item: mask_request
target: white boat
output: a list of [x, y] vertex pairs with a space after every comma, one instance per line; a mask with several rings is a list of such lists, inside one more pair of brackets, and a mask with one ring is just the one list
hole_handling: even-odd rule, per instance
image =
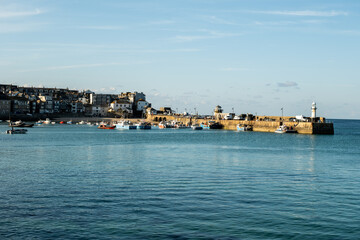
[[51, 122], [49, 118], [45, 118], [47, 119], [42, 123], [47, 124], [51, 124]]
[[197, 125], [193, 125], [190, 127], [194, 130], [203, 130], [203, 127], [196, 124]]
[[175, 128], [178, 129], [183, 129], [190, 128], [188, 126], [184, 124], [179, 123], [175, 125]]
[[137, 129], [137, 126], [133, 125], [130, 121], [122, 121], [119, 123], [115, 124], [116, 128], [116, 129], [125, 130], [132, 130]]
[[252, 131], [253, 130], [251, 126], [240, 124], [238, 124], [237, 127], [237, 131]]
[[289, 127], [285, 125], [281, 125], [275, 132], [276, 133], [297, 133], [297, 130], [293, 129], [293, 127]]
[[68, 121], [67, 120], [67, 124], [71, 125], [72, 124], [72, 120]]
[[85, 123], [86, 122], [82, 120], [83, 121], [81, 121], [77, 124], [81, 125], [84, 125]]

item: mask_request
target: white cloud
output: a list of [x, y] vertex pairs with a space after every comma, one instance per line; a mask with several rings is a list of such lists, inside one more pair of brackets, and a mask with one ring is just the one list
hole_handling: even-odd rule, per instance
[[101, 30], [122, 30], [125, 28], [121, 26], [81, 26], [78, 28], [85, 29]]
[[345, 16], [349, 14], [347, 12], [339, 11], [317, 11], [305, 10], [303, 11], [253, 11], [253, 13], [267, 14], [274, 15], [278, 15], [297, 16], [301, 16], [320, 17], [328, 17], [341, 16]]
[[228, 67], [226, 68], [222, 68], [219, 70], [224, 71], [246, 71], [250, 69], [245, 68], [238, 68]]
[[236, 23], [231, 22], [221, 18], [214, 16], [206, 16], [202, 17], [207, 21], [214, 24], [220, 24], [229, 25], [233, 25]]
[[296, 87], [299, 85], [295, 82], [289, 81], [285, 82], [279, 83], [278, 84], [277, 83], [278, 87]]
[[179, 35], [173, 38], [176, 41], [183, 42], [187, 42], [200, 40], [209, 39], [213, 39], [224, 38], [228, 37], [239, 36], [243, 34], [233, 33], [226, 33], [213, 31], [205, 30], [201, 30], [198, 32], [203, 32], [206, 34], [200, 35]]
[[28, 11], [14, 11], [0, 10], [0, 18], [8, 18], [21, 17], [32, 16], [39, 15], [43, 13], [44, 13], [44, 11], [39, 9], [34, 9], [36, 10]]

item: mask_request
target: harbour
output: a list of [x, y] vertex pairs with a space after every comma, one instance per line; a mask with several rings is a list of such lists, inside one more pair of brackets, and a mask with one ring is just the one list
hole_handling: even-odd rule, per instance
[[97, 238], [159, 239], [219, 239], [223, 238], [242, 239], [289, 239], [295, 236], [302, 239], [352, 239], [359, 234], [358, 195], [360, 166], [357, 160], [360, 155], [357, 145], [360, 140], [360, 121], [342, 120], [332, 120], [336, 126], [334, 135], [313, 135], [295, 134], [283, 135], [260, 132], [243, 133], [229, 130], [203, 131], [164, 129], [153, 128], [149, 131], [134, 131], [104, 130], [84, 125], [45, 125], [31, 127], [31, 134], [9, 136], [4, 133], [8, 126], [3, 123], [0, 127], [1, 176], [0, 203], [1, 224], [0, 235], [5, 238], [25, 238], [30, 235], [34, 238], [55, 238], [60, 236], [69, 239], [93, 236]]

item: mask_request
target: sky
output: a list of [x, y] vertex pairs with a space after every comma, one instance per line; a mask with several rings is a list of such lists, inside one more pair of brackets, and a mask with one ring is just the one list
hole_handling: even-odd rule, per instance
[[311, 116], [311, 102], [316, 101], [318, 109], [317, 115], [328, 118], [360, 119], [360, 0], [354, 0], [132, 0], [0, 0], [0, 83], [24, 86], [39, 86], [65, 88], [82, 90], [89, 89], [99, 93], [116, 93], [132, 91], [144, 92], [155, 108], [166, 106], [180, 112], [187, 111], [192, 113], [211, 114], [216, 105], [223, 106], [224, 112], [249, 113], [260, 115], [281, 115], [281, 107], [287, 116], [302, 115]]

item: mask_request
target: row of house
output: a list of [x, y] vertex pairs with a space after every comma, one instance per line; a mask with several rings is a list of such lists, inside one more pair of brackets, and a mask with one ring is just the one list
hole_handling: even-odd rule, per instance
[[116, 116], [123, 117], [141, 117], [145, 114], [146, 108], [152, 105], [146, 101], [145, 93], [139, 92], [126, 92], [118, 94], [97, 94], [89, 90], [82, 91], [56, 88], [20, 87], [13, 85], [0, 84], [0, 118], [12, 114], [26, 114], [30, 115], [37, 114], [44, 114], [48, 116], [66, 114], [75, 114], [79, 116], [89, 116], [112, 117]]

